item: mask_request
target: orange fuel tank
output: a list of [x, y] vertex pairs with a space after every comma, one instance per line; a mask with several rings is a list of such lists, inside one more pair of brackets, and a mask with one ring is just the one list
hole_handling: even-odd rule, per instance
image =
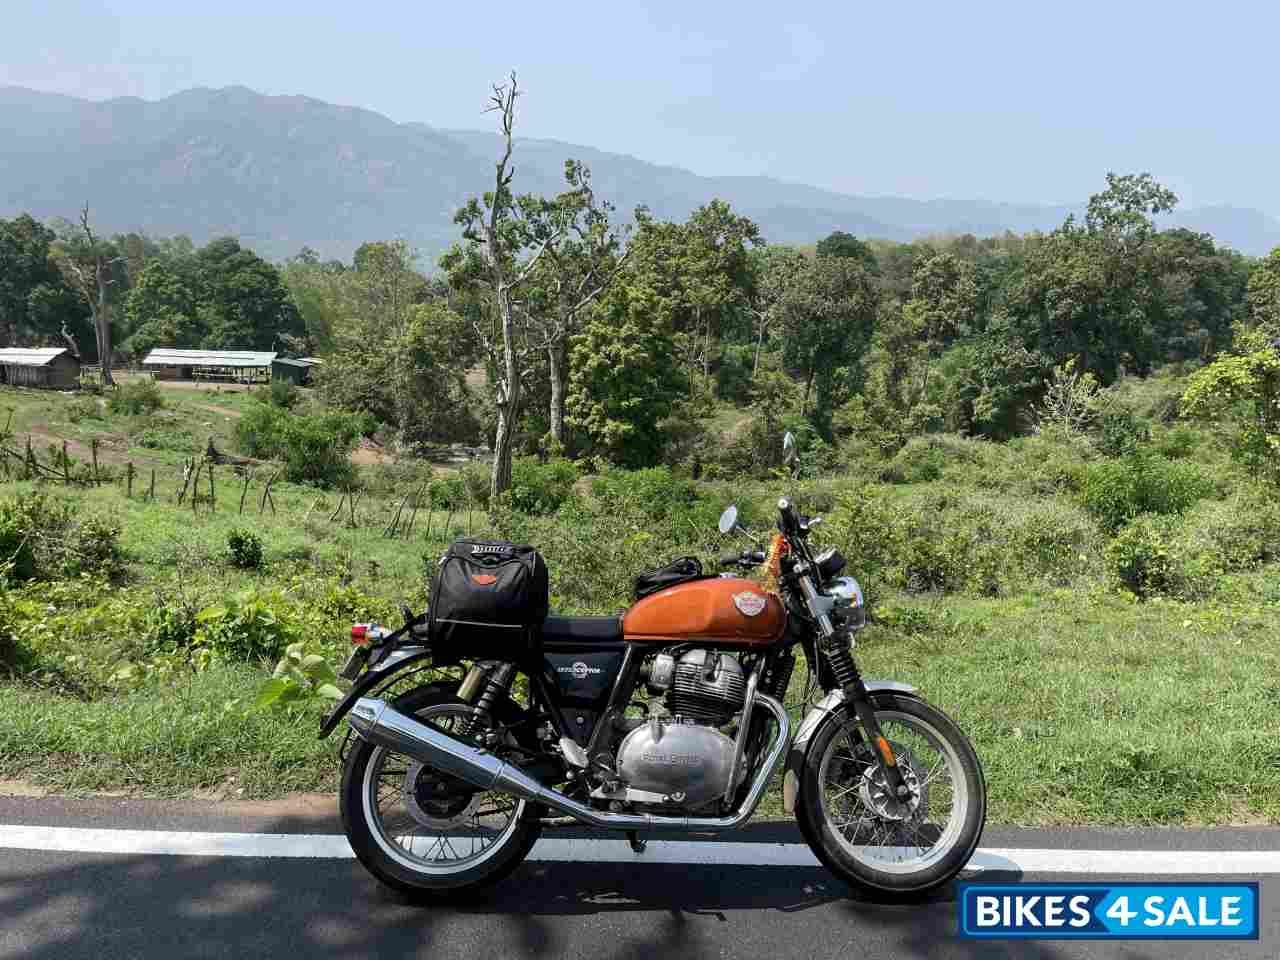
[[783, 635], [786, 613], [778, 598], [768, 594], [754, 581], [736, 578], [708, 578], [674, 585], [640, 600], [627, 611], [623, 620], [624, 640], [631, 641], [670, 642], [692, 640], [707, 641], [723, 646], [761, 646], [773, 643]]

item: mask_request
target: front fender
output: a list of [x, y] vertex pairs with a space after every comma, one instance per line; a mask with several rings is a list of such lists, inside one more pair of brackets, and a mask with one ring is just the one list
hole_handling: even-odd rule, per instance
[[430, 648], [419, 646], [408, 646], [393, 650], [357, 678], [348, 694], [325, 715], [320, 724], [320, 739], [327, 737], [358, 700], [387, 679], [411, 667], [416, 667], [431, 656]]
[[[817, 704], [808, 711], [798, 729], [788, 754], [783, 784], [784, 808], [788, 814], [794, 813], [799, 784], [799, 775], [811, 737], [825, 718], [841, 706], [844, 701], [844, 692], [838, 689], [829, 693]], [[869, 694], [884, 692], [918, 698], [917, 688], [906, 683], [880, 679], [864, 679], [864, 684]]]

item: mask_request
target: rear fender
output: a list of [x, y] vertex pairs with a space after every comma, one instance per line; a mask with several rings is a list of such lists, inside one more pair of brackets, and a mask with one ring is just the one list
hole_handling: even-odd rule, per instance
[[[799, 786], [799, 778], [810, 739], [824, 720], [844, 704], [844, 694], [842, 690], [837, 689], [829, 693], [804, 716], [788, 754], [783, 784], [784, 808], [788, 814], [793, 814]], [[865, 679], [864, 684], [869, 694], [885, 692], [920, 699], [915, 687], [898, 681]]]
[[422, 646], [405, 646], [391, 651], [357, 678], [348, 694], [321, 720], [319, 737], [323, 739], [328, 736], [359, 699], [371, 690], [396, 675], [422, 666], [431, 654], [429, 648]]

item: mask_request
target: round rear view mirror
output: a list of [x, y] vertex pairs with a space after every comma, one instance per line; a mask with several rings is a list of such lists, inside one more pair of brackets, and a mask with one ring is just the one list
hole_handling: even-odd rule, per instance
[[736, 505], [730, 505], [722, 514], [719, 520], [719, 531], [723, 534], [727, 534], [733, 530], [737, 524], [737, 519], [738, 513]]
[[789, 430], [784, 434], [783, 443], [784, 462], [789, 463], [796, 457], [796, 444], [794, 436]]

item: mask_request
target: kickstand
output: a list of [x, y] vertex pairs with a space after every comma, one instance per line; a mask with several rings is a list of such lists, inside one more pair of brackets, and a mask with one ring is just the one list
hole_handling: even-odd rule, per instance
[[641, 839], [636, 831], [627, 831], [626, 836], [633, 852], [637, 854], [643, 854], [647, 846], [647, 841]]

